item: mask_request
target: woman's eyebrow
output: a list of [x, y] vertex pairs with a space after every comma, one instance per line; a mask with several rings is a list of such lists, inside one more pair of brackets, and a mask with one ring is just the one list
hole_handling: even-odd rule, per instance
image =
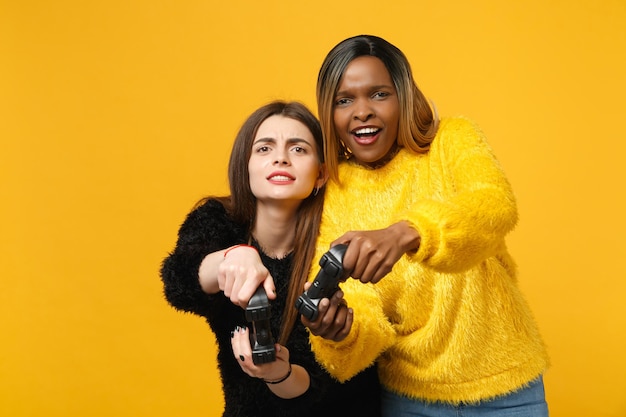
[[[294, 137], [295, 138], [290, 138], [285, 141], [289, 144], [300, 143], [302, 143], [310, 145], [312, 144], [308, 141], [302, 138]], [[277, 142], [275, 138], [269, 137], [265, 137], [263, 138], [259, 138], [254, 141], [253, 144], [262, 143], [271, 143], [273, 144]]]
[[[372, 91], [384, 89], [394, 89], [396, 88], [392, 85], [386, 84], [381, 84], [379, 85], [375, 85], [369, 86], [368, 85], [367, 90]], [[346, 90], [339, 90], [335, 93], [335, 97], [345, 95], [349, 95], [351, 94], [350, 89]]]

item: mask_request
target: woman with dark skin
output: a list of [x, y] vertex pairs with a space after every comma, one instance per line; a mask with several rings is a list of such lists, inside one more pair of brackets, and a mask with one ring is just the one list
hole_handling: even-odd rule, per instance
[[439, 118], [414, 81], [408, 60], [399, 49], [380, 37], [365, 35], [344, 39], [329, 52], [320, 69], [317, 88], [318, 111], [324, 135], [326, 161], [329, 172], [324, 210], [317, 246], [317, 257], [336, 244], [349, 244], [342, 262], [353, 278], [341, 285], [348, 306], [337, 300], [320, 301], [320, 317], [314, 322], [302, 319], [312, 332], [311, 343], [318, 360], [339, 380], [345, 380], [377, 361], [383, 392], [383, 415], [387, 417], [410, 416], [456, 416], [540, 417], [548, 415], [542, 377], [550, 361], [535, 321], [517, 283], [516, 267], [506, 247], [505, 237], [517, 223], [517, 209], [512, 189], [481, 130], [466, 117]]

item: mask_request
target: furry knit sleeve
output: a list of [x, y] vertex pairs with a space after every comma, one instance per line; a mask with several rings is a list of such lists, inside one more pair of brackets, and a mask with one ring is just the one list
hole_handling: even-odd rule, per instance
[[515, 199], [510, 185], [483, 134], [475, 124], [468, 119], [459, 117], [444, 120], [429, 152], [430, 156], [423, 161], [429, 166], [421, 166], [422, 172], [428, 172], [429, 186], [436, 190], [431, 198], [420, 199], [405, 211], [397, 214], [395, 221], [406, 220], [412, 223], [421, 235], [421, 246], [411, 259], [437, 270], [447, 272], [459, 272], [467, 269], [502, 250], [505, 236], [514, 228], [518, 217]]
[[341, 382], [345, 382], [373, 364], [378, 356], [395, 342], [396, 333], [383, 311], [382, 300], [373, 284], [363, 284], [353, 279], [349, 279], [340, 285], [344, 294], [344, 298], [354, 311], [354, 321], [349, 335], [341, 342], [330, 341], [318, 336], [310, 336], [311, 347], [315, 354], [317, 359], [327, 370], [330, 374]]
[[222, 204], [216, 200], [210, 199], [189, 213], [179, 230], [175, 249], [163, 260], [160, 272], [162, 281], [164, 285], [164, 294], [168, 302], [174, 307], [179, 310], [190, 312], [206, 317], [209, 313], [210, 303], [208, 303], [210, 296], [203, 291], [199, 283], [198, 274], [199, 267], [204, 257], [208, 254], [242, 242], [245, 235], [245, 228], [233, 222], [228, 216]]

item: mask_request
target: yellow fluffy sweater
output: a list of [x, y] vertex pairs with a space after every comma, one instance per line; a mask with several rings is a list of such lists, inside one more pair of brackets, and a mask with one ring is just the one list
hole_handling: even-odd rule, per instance
[[[347, 380], [377, 360], [381, 381], [388, 390], [414, 398], [454, 403], [478, 401], [514, 391], [542, 374], [548, 365], [548, 356], [532, 314], [518, 287], [515, 265], [506, 248], [505, 237], [515, 226], [517, 219], [516, 203], [510, 185], [480, 130], [468, 118], [444, 118], [428, 153], [417, 155], [403, 149], [383, 168], [371, 170], [350, 162], [340, 163], [339, 170], [340, 185], [332, 182], [328, 186], [320, 236], [318, 240], [316, 260], [328, 249], [331, 242], [347, 231], [381, 229], [401, 220], [408, 220], [421, 235], [421, 245], [416, 253], [403, 256], [388, 275], [376, 284], [363, 284], [352, 278], [341, 284], [347, 302], [354, 310], [354, 323], [348, 338], [338, 343], [310, 335], [312, 346], [318, 360], [340, 381]], [[318, 271], [313, 267], [310, 278]]]

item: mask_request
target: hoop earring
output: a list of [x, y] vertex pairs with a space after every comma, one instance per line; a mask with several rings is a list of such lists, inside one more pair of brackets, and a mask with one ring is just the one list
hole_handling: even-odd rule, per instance
[[318, 187], [316, 187], [313, 192], [313, 196], [317, 196], [318, 193], [320, 188]]

